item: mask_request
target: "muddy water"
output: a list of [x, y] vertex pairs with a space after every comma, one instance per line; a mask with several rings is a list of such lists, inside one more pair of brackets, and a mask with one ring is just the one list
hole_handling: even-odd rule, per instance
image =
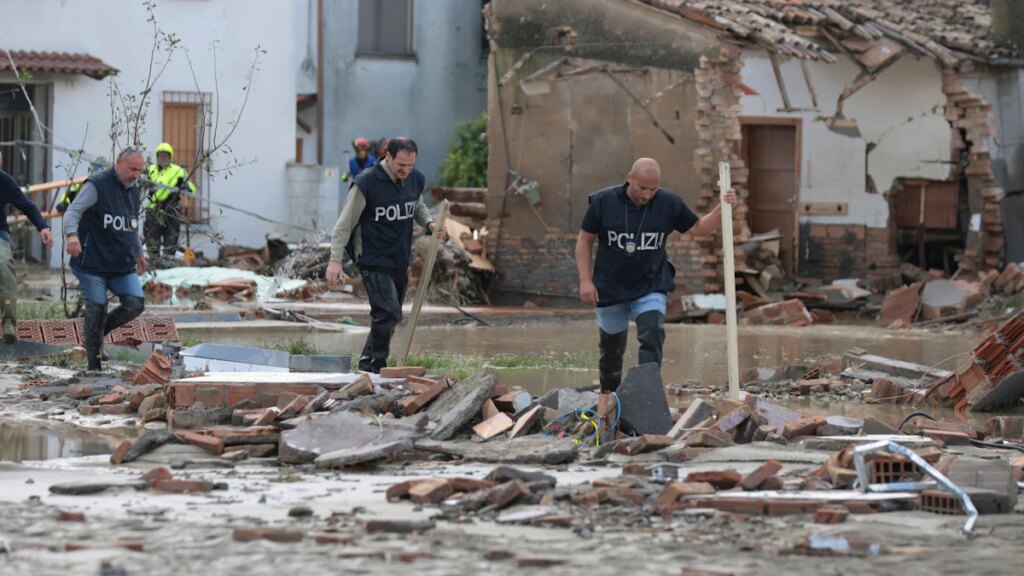
[[116, 433], [87, 431], [73, 426], [54, 426], [20, 421], [0, 420], [0, 461], [22, 462], [84, 456], [112, 453], [120, 439]]
[[[584, 367], [577, 369], [496, 370], [503, 383], [523, 385], [536, 395], [556, 387], [588, 385], [596, 378], [597, 352], [597, 330], [592, 322], [573, 322], [487, 328], [465, 327], [418, 328], [412, 354], [442, 354], [486, 357], [501, 354], [557, 357], [567, 354], [584, 357]], [[739, 360], [741, 369], [838, 360], [849, 348], [860, 347], [881, 355], [931, 365], [972, 348], [982, 339], [979, 335], [885, 330], [869, 326], [831, 326], [802, 328], [741, 327], [739, 331]], [[663, 374], [666, 383], [698, 380], [707, 385], [720, 385], [726, 381], [724, 326], [703, 325], [668, 325]], [[359, 353], [365, 341], [365, 334], [312, 333], [304, 337], [311, 344], [335, 353]], [[271, 334], [255, 334], [237, 331], [217, 334], [217, 341], [224, 344], [257, 345], [300, 338], [296, 336], [275, 337]], [[636, 363], [637, 344], [631, 327], [631, 341], [626, 360], [627, 367]], [[401, 336], [400, 332], [394, 341], [396, 346]], [[953, 363], [948, 361], [942, 365], [948, 367]]]

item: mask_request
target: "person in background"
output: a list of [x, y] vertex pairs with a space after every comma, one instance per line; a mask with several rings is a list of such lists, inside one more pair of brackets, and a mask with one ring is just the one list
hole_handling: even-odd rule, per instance
[[343, 177], [343, 181], [347, 182], [351, 179], [358, 177], [363, 171], [373, 166], [377, 163], [377, 159], [370, 154], [371, 150], [371, 142], [367, 139], [361, 137], [353, 140], [352, 144], [355, 154], [348, 162], [348, 171]]
[[[17, 341], [17, 280], [15, 275], [13, 254], [7, 221], [7, 204], [12, 205], [26, 215], [39, 232], [43, 244], [49, 248], [54, 244], [50, 227], [43, 218], [37, 206], [27, 198], [13, 177], [0, 169], [0, 223], [0, 318], [2, 318], [3, 338], [5, 344], [12, 345]], [[0, 168], [3, 164], [3, 157], [0, 153]]]
[[145, 243], [150, 259], [155, 261], [163, 249], [163, 256], [168, 260], [173, 259], [178, 248], [181, 225], [180, 197], [182, 191], [194, 196], [197, 187], [188, 180], [188, 172], [180, 165], [173, 163], [174, 149], [169, 143], [164, 142], [157, 146], [156, 151], [157, 162], [148, 168], [148, 177], [151, 188], [149, 192], [149, 202], [146, 209], [145, 228]]

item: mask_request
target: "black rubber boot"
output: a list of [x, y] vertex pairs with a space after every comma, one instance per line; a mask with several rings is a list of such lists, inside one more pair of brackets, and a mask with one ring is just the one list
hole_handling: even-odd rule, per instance
[[103, 334], [105, 335], [130, 322], [142, 314], [145, 308], [144, 299], [132, 296], [119, 296], [120, 305], [109, 313], [106, 317]]
[[639, 355], [639, 365], [655, 362], [661, 367], [663, 352], [663, 347], [665, 339], [664, 315], [656, 311], [648, 311], [636, 317], [637, 337], [640, 344]]
[[622, 379], [623, 359], [628, 340], [628, 330], [615, 334], [610, 334], [601, 330], [599, 348], [599, 375], [601, 392], [606, 393], [616, 391]]
[[107, 318], [106, 305], [93, 302], [86, 301], [84, 309], [84, 332], [83, 343], [85, 348], [89, 372], [102, 370], [102, 363], [101, 358], [104, 335], [104, 328]]

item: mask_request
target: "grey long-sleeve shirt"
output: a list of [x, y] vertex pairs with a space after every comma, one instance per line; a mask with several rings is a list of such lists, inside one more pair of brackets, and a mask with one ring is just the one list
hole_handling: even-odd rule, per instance
[[[350, 189], [341, 213], [332, 233], [331, 252], [330, 260], [342, 263], [346, 247], [350, 238], [354, 238], [355, 255], [357, 260], [362, 252], [361, 236], [358, 232], [359, 220], [366, 205], [366, 200], [364, 194], [354, 183]], [[433, 222], [432, 216], [421, 196], [417, 202], [414, 212], [414, 221], [421, 226], [426, 227]], [[381, 164], [384, 170], [394, 182], [396, 179], [385, 160]]]
[[[83, 214], [87, 210], [93, 207], [96, 203], [98, 199], [98, 192], [94, 184], [90, 181], [86, 181], [82, 186], [78, 194], [63, 216], [65, 236], [78, 235], [78, 228]], [[144, 254], [140, 236], [136, 232], [132, 248], [132, 256], [137, 258]]]

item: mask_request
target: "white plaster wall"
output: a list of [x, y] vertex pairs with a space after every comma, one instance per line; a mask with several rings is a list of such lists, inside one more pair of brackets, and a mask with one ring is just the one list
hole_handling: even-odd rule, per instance
[[[215, 76], [220, 87], [213, 106], [220, 109], [220, 134], [226, 133], [241, 107], [252, 58], [257, 44], [264, 50], [242, 118], [229, 142], [231, 151], [214, 158], [215, 169], [240, 162], [249, 164], [211, 177], [210, 198], [270, 217], [287, 212], [285, 165], [294, 158], [296, 76], [301, 56], [296, 54], [296, 3], [291, 0], [262, 0], [257, 11], [250, 0], [160, 0], [155, 11], [160, 28], [181, 38], [181, 45], [189, 50], [201, 91], [213, 93]], [[152, 30], [140, 0], [3, 0], [0, 22], [0, 44], [9, 49], [88, 53], [121, 70], [115, 79], [126, 93], [141, 90], [149, 63]], [[54, 81], [52, 129], [54, 142], [73, 149], [83, 146], [88, 153], [111, 157], [109, 83], [84, 76], [51, 76], [36, 74], [38, 81]], [[196, 91], [195, 82], [184, 55], [178, 52], [157, 82], [142, 139], [146, 147], [152, 150], [162, 139], [162, 100], [164, 91]], [[225, 242], [260, 246], [267, 232], [289, 232], [234, 211], [211, 208], [212, 229], [223, 233]], [[51, 166], [53, 176], [64, 176], [68, 154], [55, 150]], [[207, 240], [196, 241], [195, 246], [215, 255], [217, 246]], [[217, 41], [217, 75], [214, 71], [211, 43]]]
[[[783, 103], [770, 61], [762, 51], [744, 51], [743, 82], [758, 94], [741, 98], [742, 115], [793, 118], [802, 119], [800, 202], [846, 202], [850, 212], [845, 216], [802, 216], [801, 222], [864, 224], [871, 227], [885, 227], [888, 219], [888, 206], [882, 195], [898, 177], [948, 178], [950, 166], [950, 127], [943, 117], [944, 96], [941, 85], [941, 72], [931, 60], [905, 57], [844, 102], [845, 118], [857, 120], [860, 136], [854, 137], [832, 132], [820, 118], [835, 114], [839, 95], [861, 70], [842, 55], [835, 65], [812, 61], [808, 64], [820, 111], [780, 113]], [[789, 59], [782, 64], [783, 77], [792, 107], [811, 109], [812, 101], [798, 61]], [[869, 171], [878, 190], [876, 194], [866, 192]], [[877, 145], [868, 158], [866, 152], [869, 141]]]

